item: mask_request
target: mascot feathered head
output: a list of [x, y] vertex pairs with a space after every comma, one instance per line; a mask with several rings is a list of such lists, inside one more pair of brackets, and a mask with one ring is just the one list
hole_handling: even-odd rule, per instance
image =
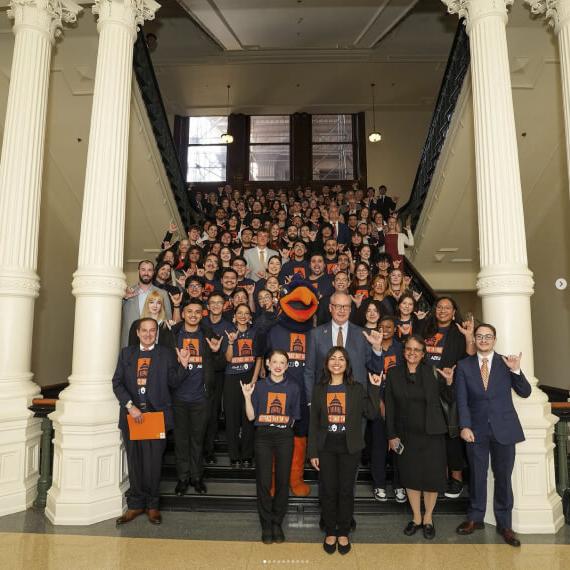
[[286, 325], [288, 320], [295, 323], [312, 325], [312, 318], [317, 310], [319, 302], [311, 282], [303, 278], [299, 274], [295, 274], [289, 284], [282, 287], [280, 295], [280, 306], [282, 310], [280, 322]]

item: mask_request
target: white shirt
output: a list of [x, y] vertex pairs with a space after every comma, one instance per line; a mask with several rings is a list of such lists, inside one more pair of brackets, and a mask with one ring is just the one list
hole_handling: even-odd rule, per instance
[[154, 349], [155, 345], [155, 344], [152, 345], [148, 348], [144, 348], [142, 344], [143, 343], [139, 343], [140, 350], [141, 352], [148, 351], [152, 351]]
[[339, 328], [343, 329], [342, 330], [343, 338], [343, 348], [346, 347], [347, 338], [348, 332], [348, 321], [343, 324], [344, 325], [339, 325], [332, 320], [331, 322], [332, 328], [331, 326], [332, 332], [332, 346], [336, 346]]

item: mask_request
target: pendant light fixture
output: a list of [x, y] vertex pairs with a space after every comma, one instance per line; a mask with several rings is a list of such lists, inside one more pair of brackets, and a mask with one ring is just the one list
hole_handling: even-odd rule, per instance
[[[223, 144], [229, 144], [233, 143], [234, 139], [234, 137], [229, 133], [230, 132], [226, 132], [221, 135], [221, 140]], [[230, 87], [231, 87], [228, 83], [227, 88], [227, 110], [226, 108], [228, 119], [228, 131], [229, 131], [229, 121], [230, 99]]]
[[373, 131], [368, 135], [368, 140], [372, 143], [380, 142], [382, 138], [381, 134], [376, 130], [375, 117], [375, 83], [371, 83], [372, 104], [373, 122]]

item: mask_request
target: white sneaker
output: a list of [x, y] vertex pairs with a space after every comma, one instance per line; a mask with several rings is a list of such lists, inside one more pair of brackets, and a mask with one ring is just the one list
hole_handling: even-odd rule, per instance
[[406, 501], [406, 493], [404, 488], [398, 488], [396, 489], [395, 490], [395, 497], [397, 502], [400, 503], [405, 503]]
[[374, 498], [378, 501], [382, 502], [386, 502], [387, 500], [387, 494], [385, 489], [381, 488], [375, 488], [373, 492]]

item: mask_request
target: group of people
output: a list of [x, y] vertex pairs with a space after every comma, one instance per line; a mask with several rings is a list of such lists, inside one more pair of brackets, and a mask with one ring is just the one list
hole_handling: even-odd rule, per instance
[[392, 486], [397, 502], [409, 502], [414, 517], [403, 531], [409, 536], [421, 529], [426, 540], [436, 536], [432, 515], [440, 492], [453, 499], [463, 492], [463, 469], [470, 463], [470, 512], [456, 532], [467, 535], [482, 527], [486, 504], [486, 476], [490, 453], [495, 476], [495, 514], [499, 530], [508, 544], [520, 544], [511, 529], [512, 495], [510, 477], [514, 462], [514, 444], [524, 438], [511, 398], [511, 386], [521, 397], [530, 395], [530, 387], [520, 370], [520, 356], [500, 357], [493, 352], [496, 332], [490, 324], [475, 325], [472, 315], [463, 321], [455, 301], [446, 295], [429, 306], [415, 286], [405, 261], [405, 248], [413, 245], [413, 235], [407, 221], [402, 229], [395, 211], [397, 200], [387, 196], [386, 188], [340, 188], [240, 191], [224, 186], [204, 197], [197, 191], [192, 197], [201, 221], [178, 238], [176, 225], [171, 224], [156, 262], [140, 261], [137, 284], [127, 289], [123, 306], [122, 347], [112, 386], [121, 406], [120, 422], [129, 470], [128, 510], [116, 523], [124, 525], [145, 512], [152, 523], [160, 525], [159, 482], [166, 439], [131, 440], [127, 418], [140, 424], [147, 412], [164, 412], [165, 432], [173, 428], [178, 481], [174, 492], [182, 496], [191, 484], [197, 493], [207, 493], [204, 465], [218, 462], [213, 449], [222, 412], [230, 462], [233, 468], [255, 468], [259, 515], [264, 543], [285, 541], [282, 525], [290, 490], [297, 496], [311, 492], [302, 475], [307, 461], [319, 472], [319, 494], [325, 552], [350, 552], [356, 475], [361, 461], [370, 462], [375, 500], [387, 501], [386, 462], [392, 465]]

